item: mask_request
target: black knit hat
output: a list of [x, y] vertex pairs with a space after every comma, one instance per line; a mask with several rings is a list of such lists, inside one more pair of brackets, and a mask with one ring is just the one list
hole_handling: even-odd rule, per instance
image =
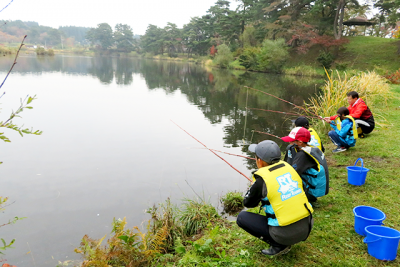
[[298, 127], [309, 127], [309, 122], [307, 118], [305, 117], [298, 117], [295, 121], [295, 126]]

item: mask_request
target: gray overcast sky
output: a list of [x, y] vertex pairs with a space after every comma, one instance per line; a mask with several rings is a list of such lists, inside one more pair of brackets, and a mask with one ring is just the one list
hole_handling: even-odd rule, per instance
[[[205, 15], [210, 6], [214, 5], [217, 0], [114, 0], [107, 1], [101, 0], [39, 0], [35, 1], [31, 0], [14, 0], [9, 6], [0, 13], [0, 19], [9, 20], [35, 21], [42, 25], [58, 28], [60, 26], [75, 26], [96, 27], [97, 24], [105, 22], [110, 24], [114, 28], [117, 23], [129, 24], [132, 27], [134, 34], [144, 34], [149, 23], [163, 28], [167, 22], [175, 23], [180, 27], [189, 22], [191, 17], [200, 16]], [[10, 2], [12, 0], [0, 0], [0, 10]], [[231, 1], [231, 9], [236, 8], [237, 2]]]

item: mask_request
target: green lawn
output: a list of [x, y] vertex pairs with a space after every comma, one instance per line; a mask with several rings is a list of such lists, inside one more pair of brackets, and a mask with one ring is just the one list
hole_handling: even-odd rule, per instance
[[[356, 37], [348, 37], [349, 43], [339, 50], [338, 56], [335, 60], [335, 63], [339, 63], [347, 65], [347, 69], [354, 69], [363, 71], [377, 69], [384, 74], [386, 71], [393, 72], [400, 68], [400, 55], [397, 54], [398, 44], [400, 40], [376, 37], [362, 36], [358, 36]], [[287, 67], [292, 67], [304, 65], [314, 66], [312, 67], [320, 68], [318, 63], [316, 60], [320, 52], [321, 48], [317, 47], [313, 47], [307, 54], [299, 54], [295, 52], [291, 53]], [[331, 67], [335, 68], [335, 64]]]

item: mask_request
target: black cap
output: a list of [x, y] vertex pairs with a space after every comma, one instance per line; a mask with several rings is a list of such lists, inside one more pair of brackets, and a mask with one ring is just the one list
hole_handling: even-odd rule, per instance
[[309, 122], [307, 118], [305, 117], [298, 117], [295, 121], [295, 126], [298, 127], [307, 127], [309, 126]]

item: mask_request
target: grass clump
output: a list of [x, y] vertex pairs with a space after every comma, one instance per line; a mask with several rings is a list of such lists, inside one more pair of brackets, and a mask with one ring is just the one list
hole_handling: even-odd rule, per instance
[[196, 234], [200, 231], [206, 227], [209, 222], [214, 220], [220, 218], [220, 217], [217, 211], [211, 204], [194, 200], [186, 199], [184, 201], [183, 207], [181, 211], [179, 220], [182, 224], [183, 230], [184, 235], [189, 236]]
[[144, 233], [136, 226], [131, 229], [125, 229], [126, 223], [125, 217], [123, 220], [119, 219], [113, 221], [113, 229], [110, 237], [107, 241], [107, 245], [102, 246], [102, 243], [106, 236], [106, 235], [99, 240], [90, 239], [86, 234], [83, 238], [79, 248], [75, 248], [75, 252], [83, 255], [84, 260], [81, 266], [86, 267], [121, 266], [146, 266], [156, 255], [165, 251], [164, 245], [168, 232], [167, 226], [164, 226], [158, 230], [156, 234], [154, 234], [150, 231]]
[[237, 213], [243, 209], [244, 208], [243, 203], [243, 197], [241, 192], [228, 192], [228, 193], [221, 197], [220, 202], [221, 202], [223, 206], [224, 212], [229, 214], [232, 215]]

